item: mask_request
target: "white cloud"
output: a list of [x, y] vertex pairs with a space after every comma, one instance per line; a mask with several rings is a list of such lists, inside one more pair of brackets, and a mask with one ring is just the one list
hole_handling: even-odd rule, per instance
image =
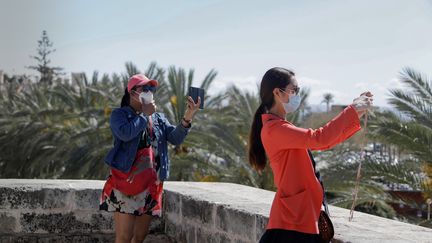
[[324, 93], [330, 93], [334, 95], [334, 103], [344, 104], [348, 101], [352, 100], [351, 95], [346, 92], [337, 89], [337, 87], [331, 89], [332, 83], [327, 81], [314, 78], [306, 77], [298, 77], [299, 86], [311, 89], [310, 90], [309, 103], [311, 104], [318, 105], [322, 103]]
[[[303, 89], [306, 88], [310, 88], [309, 104], [314, 105], [322, 106], [323, 95], [326, 93], [330, 93], [334, 95], [334, 104], [347, 105], [351, 103], [354, 98], [358, 96], [361, 92], [369, 90], [374, 94], [374, 104], [378, 106], [388, 106], [387, 101], [389, 97], [389, 88], [404, 88], [403, 84], [396, 78], [393, 78], [386, 81], [379, 82], [373, 81], [359, 82], [346, 86], [341, 86], [329, 81], [308, 77], [298, 77], [299, 86]], [[255, 76], [238, 76], [234, 75], [232, 76], [221, 76], [216, 78], [209, 93], [213, 95], [225, 90], [228, 87], [234, 84], [242, 90], [253, 92], [258, 92], [260, 80], [262, 78]]]
[[320, 80], [307, 77], [299, 77], [297, 78], [301, 86], [307, 86], [309, 87], [314, 86], [321, 85], [324, 83]]
[[394, 89], [395, 88], [401, 89], [405, 88], [404, 84], [397, 78], [393, 78], [391, 79], [385, 83], [385, 88], [389, 89], [390, 88]]
[[232, 85], [235, 85], [242, 90], [244, 90], [252, 92], [258, 92], [259, 85], [260, 81], [256, 76], [227, 76], [225, 77], [217, 77], [215, 81], [213, 83], [212, 87], [215, 87], [211, 90], [214, 92], [208, 92], [211, 94], [215, 94], [220, 92], [224, 90], [228, 87]]
[[364, 82], [358, 82], [360, 83], [356, 83], [354, 86], [354, 87], [359, 89], [362, 90], [366, 90], [368, 86], [369, 85]]

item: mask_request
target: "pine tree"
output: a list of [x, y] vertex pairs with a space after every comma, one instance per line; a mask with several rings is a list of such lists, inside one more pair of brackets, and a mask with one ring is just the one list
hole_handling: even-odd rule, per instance
[[44, 30], [41, 38], [38, 42], [38, 46], [37, 50], [38, 54], [35, 56], [29, 56], [37, 61], [37, 66], [29, 66], [28, 68], [38, 71], [40, 74], [40, 78], [39, 82], [45, 84], [51, 85], [54, 79], [64, 73], [60, 72], [64, 69], [60, 67], [54, 67], [50, 66], [51, 61], [48, 56], [56, 51], [53, 47], [53, 42], [51, 42], [48, 36], [46, 31]]

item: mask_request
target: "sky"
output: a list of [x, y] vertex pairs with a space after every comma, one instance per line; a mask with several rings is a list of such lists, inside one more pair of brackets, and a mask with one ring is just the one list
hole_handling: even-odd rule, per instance
[[243, 89], [255, 92], [263, 75], [269, 68], [277, 66], [288, 68], [295, 72], [301, 88], [310, 88], [309, 104], [321, 104], [324, 93], [334, 93], [334, 104], [348, 104], [363, 91], [370, 90], [375, 96], [375, 105], [386, 106], [390, 88], [404, 88], [398, 80], [400, 71], [405, 67], [411, 67], [427, 75], [432, 75], [432, 0], [373, 0], [281, 1], [235, 1], [231, 0], [147, 1], [79, 0], [69, 1], [47, 0], [0, 0], [0, 69], [9, 74], [36, 74], [25, 67], [36, 63], [28, 56], [36, 54], [37, 42], [43, 30], [47, 31], [57, 51], [51, 56], [52, 64], [66, 68], [65, 72], [85, 72], [89, 74], [96, 70], [102, 73], [125, 72], [124, 63], [131, 60], [143, 71], [153, 60], [163, 67], [176, 66], [195, 70], [195, 85], [199, 85], [206, 74], [214, 68], [218, 74], [209, 92], [215, 94], [234, 84]]

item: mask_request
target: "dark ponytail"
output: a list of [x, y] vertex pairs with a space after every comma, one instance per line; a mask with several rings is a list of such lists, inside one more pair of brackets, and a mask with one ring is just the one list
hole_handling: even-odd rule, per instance
[[125, 92], [122, 98], [121, 103], [121, 107], [128, 106], [130, 105], [130, 95], [127, 89], [126, 87]]
[[263, 170], [266, 164], [266, 156], [264, 148], [261, 139], [261, 130], [263, 125], [261, 115], [267, 112], [265, 105], [261, 104], [256, 111], [253, 120], [249, 136], [249, 162], [255, 169], [259, 171]]
[[253, 120], [249, 136], [248, 157], [250, 163], [253, 168], [259, 171], [261, 171], [265, 168], [267, 161], [265, 150], [261, 138], [261, 131], [263, 126], [262, 119], [262, 114], [267, 113], [269, 109], [271, 109], [274, 104], [274, 99], [273, 90], [276, 88], [285, 89], [287, 85], [291, 83], [294, 78], [294, 72], [284, 68], [276, 67], [269, 70], [265, 73], [261, 82], [260, 89], [260, 94], [261, 104], [256, 111]]

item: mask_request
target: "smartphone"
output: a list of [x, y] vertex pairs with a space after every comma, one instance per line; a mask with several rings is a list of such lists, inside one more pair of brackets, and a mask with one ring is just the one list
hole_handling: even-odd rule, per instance
[[200, 107], [198, 108], [203, 109], [204, 107], [204, 89], [195, 87], [189, 87], [189, 96], [191, 96], [196, 104], [198, 101], [198, 97], [200, 97], [201, 101]]

